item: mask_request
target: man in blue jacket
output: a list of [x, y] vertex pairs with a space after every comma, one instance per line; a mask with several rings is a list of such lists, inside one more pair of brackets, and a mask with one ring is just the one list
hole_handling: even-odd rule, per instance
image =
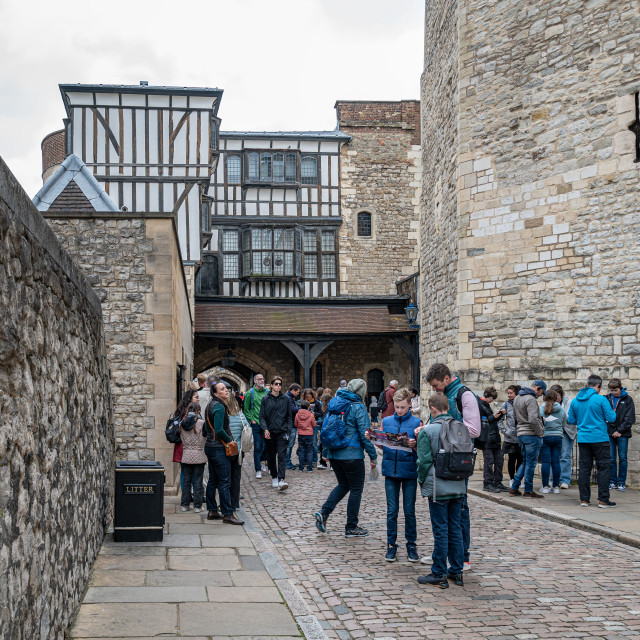
[[578, 482], [581, 506], [589, 507], [591, 493], [590, 480], [594, 460], [595, 461], [598, 475], [598, 507], [602, 508], [613, 507], [617, 504], [610, 501], [610, 452], [609, 435], [607, 429], [607, 422], [615, 422], [616, 414], [605, 397], [600, 394], [602, 383], [602, 378], [592, 373], [588, 378], [586, 387], [580, 390], [577, 396], [571, 403], [567, 418], [568, 424], [577, 424], [577, 437], [579, 448], [579, 478]]

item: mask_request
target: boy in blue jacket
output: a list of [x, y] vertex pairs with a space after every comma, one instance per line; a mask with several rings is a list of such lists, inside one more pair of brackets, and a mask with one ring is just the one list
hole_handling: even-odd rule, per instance
[[423, 424], [419, 418], [411, 414], [411, 392], [407, 389], [399, 389], [394, 393], [393, 400], [395, 410], [393, 415], [383, 418], [382, 431], [395, 434], [404, 434], [408, 436], [408, 445], [414, 449], [412, 452], [383, 447], [382, 474], [385, 478], [385, 488], [387, 504], [387, 549], [385, 560], [391, 562], [396, 561], [397, 547], [397, 522], [399, 510], [399, 496], [402, 488], [406, 546], [409, 562], [416, 562], [420, 559], [416, 548], [417, 528], [415, 510], [417, 490], [417, 462], [415, 430]]
[[593, 463], [595, 461], [598, 473], [598, 508], [616, 507], [616, 503], [610, 501], [610, 450], [609, 435], [607, 429], [607, 422], [615, 422], [616, 414], [605, 397], [600, 394], [602, 383], [602, 377], [592, 374], [588, 378], [586, 387], [580, 390], [577, 396], [571, 403], [567, 418], [567, 423], [577, 425], [577, 439], [579, 447], [579, 477], [578, 482], [581, 506], [588, 507], [591, 495], [590, 480]]

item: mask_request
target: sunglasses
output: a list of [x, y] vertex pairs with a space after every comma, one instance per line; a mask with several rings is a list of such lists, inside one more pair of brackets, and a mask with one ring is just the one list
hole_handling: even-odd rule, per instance
[[276, 382], [272, 383], [272, 386], [282, 386], [282, 383], [280, 382]]

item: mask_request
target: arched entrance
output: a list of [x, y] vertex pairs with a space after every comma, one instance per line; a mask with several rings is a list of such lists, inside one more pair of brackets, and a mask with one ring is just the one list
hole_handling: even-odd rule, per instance
[[203, 372], [208, 377], [213, 376], [230, 384], [235, 389], [243, 393], [250, 387], [251, 381], [241, 375], [237, 372], [233, 370], [219, 366], [214, 366]]

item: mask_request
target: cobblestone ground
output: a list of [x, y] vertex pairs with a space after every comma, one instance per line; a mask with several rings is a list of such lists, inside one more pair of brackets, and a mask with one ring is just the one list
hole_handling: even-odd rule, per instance
[[[605, 638], [609, 640], [640, 637], [640, 554], [639, 550], [477, 498], [470, 498], [472, 533], [472, 572], [465, 572], [465, 586], [444, 590], [417, 584], [417, 577], [429, 572], [429, 566], [408, 563], [401, 539], [397, 563], [385, 563], [386, 529], [386, 507], [383, 481], [366, 483], [359, 523], [371, 530], [368, 539], [344, 539], [345, 504], [340, 504], [329, 520], [326, 535], [315, 530], [313, 515], [334, 485], [333, 472], [288, 473], [289, 489], [281, 494], [271, 488], [270, 477], [257, 481], [247, 460], [243, 470], [244, 509], [251, 515], [259, 533], [254, 535], [261, 550], [272, 550], [284, 566], [330, 638], [373, 638], [380, 639], [431, 638], [484, 638], [492, 640], [551, 638]], [[419, 496], [417, 505], [418, 525], [418, 548], [421, 555], [431, 555], [432, 547], [427, 502]], [[399, 532], [405, 525], [400, 515]]]

